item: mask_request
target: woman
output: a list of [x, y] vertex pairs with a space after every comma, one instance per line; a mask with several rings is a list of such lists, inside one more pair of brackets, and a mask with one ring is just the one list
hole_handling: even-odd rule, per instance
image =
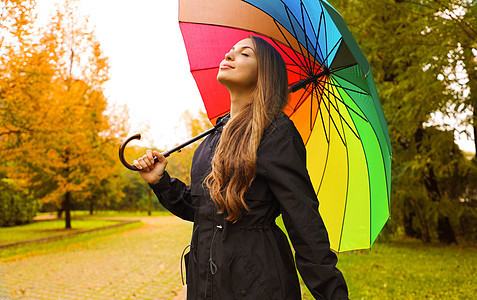
[[[220, 65], [217, 80], [229, 90], [231, 102], [230, 114], [218, 120], [217, 130], [203, 141], [195, 152], [191, 170], [191, 187], [174, 178], [171, 179], [165, 169], [168, 162], [160, 153], [148, 150], [144, 156], [133, 162], [141, 170], [140, 174], [151, 186], [163, 206], [179, 217], [194, 222], [190, 252], [187, 256], [187, 299], [301, 299], [297, 268], [314, 297], [318, 299], [348, 299], [347, 287], [341, 272], [335, 267], [337, 260], [336, 255], [330, 251], [327, 233], [318, 211], [318, 202], [306, 169], [306, 156], [304, 144], [294, 125], [282, 111], [288, 96], [286, 67], [282, 57], [274, 48], [261, 38], [251, 37], [238, 42], [226, 55]], [[294, 259], [286, 236], [274, 222], [281, 213], [296, 254]], [[160, 161], [154, 165], [154, 156]]]

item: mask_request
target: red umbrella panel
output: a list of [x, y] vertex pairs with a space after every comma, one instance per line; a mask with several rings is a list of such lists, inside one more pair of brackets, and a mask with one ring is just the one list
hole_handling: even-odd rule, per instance
[[[191, 65], [191, 72], [196, 82], [203, 100], [209, 119], [214, 123], [217, 118], [227, 113], [230, 109], [229, 92], [216, 79], [220, 62], [224, 59], [224, 56], [236, 42], [252, 35], [261, 37], [276, 47], [284, 59], [287, 65], [289, 85], [292, 85], [307, 77], [295, 63], [296, 60], [307, 61], [309, 60], [283, 44], [278, 45], [278, 43], [265, 36], [249, 31], [239, 30], [234, 28], [213, 26], [199, 24], [181, 23], [180, 27], [185, 40], [185, 44]], [[291, 94], [289, 103], [284, 111], [289, 115], [303, 104], [310, 94], [310, 90], [304, 90], [298, 93]], [[307, 121], [303, 120], [303, 127], [309, 127]], [[221, 40], [221, 44], [217, 45], [216, 40]], [[300, 131], [304, 138], [304, 129]], [[315, 113], [319, 110], [317, 105]], [[297, 124], [294, 124], [298, 127], [302, 127]], [[206, 57], [202, 53], [207, 53]]]

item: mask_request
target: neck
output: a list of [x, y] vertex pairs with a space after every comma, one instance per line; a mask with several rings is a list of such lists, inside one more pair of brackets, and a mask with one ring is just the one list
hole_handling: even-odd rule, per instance
[[252, 91], [240, 92], [231, 92], [230, 90], [231, 107], [230, 112], [230, 117], [232, 118], [239, 113], [241, 109], [249, 103], [251, 102], [252, 95]]

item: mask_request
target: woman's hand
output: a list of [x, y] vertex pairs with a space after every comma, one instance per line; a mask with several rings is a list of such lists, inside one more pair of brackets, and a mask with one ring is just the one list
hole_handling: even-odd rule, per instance
[[[151, 150], [147, 150], [145, 155], [141, 157], [136, 160], [134, 160], [133, 165], [139, 169], [140, 169], [139, 173], [144, 180], [150, 184], [154, 184], [158, 183], [163, 176], [168, 162], [166, 158], [158, 152]], [[157, 157], [158, 161], [157, 163], [154, 163], [154, 157]]]

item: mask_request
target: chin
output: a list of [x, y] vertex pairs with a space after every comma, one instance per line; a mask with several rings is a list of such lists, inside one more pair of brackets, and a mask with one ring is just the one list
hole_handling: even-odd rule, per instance
[[224, 79], [224, 76], [220, 74], [220, 71], [219, 74], [217, 76], [217, 81], [222, 85], [226, 87], [227, 87], [227, 85], [228, 79], [227, 81], [225, 77]]

